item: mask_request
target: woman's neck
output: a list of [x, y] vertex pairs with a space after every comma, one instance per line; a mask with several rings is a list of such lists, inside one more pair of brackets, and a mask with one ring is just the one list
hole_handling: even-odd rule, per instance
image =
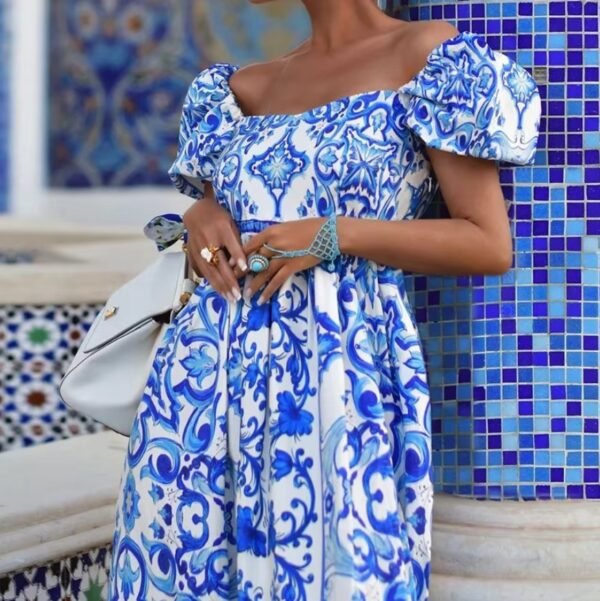
[[302, 0], [311, 20], [312, 28], [312, 34], [307, 44], [310, 49], [325, 53], [341, 49], [372, 34], [376, 31], [384, 31], [387, 27], [391, 27], [391, 20], [378, 8], [375, 0]]

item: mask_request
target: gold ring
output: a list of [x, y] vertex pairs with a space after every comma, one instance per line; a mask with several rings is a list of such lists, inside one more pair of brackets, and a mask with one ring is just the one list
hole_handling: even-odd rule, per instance
[[211, 252], [212, 256], [210, 262], [212, 265], [217, 266], [219, 263], [220, 256], [219, 258], [218, 252], [221, 250], [221, 247], [211, 245], [210, 247], [209, 245], [209, 251]]
[[202, 257], [211, 265], [216, 266], [219, 264], [219, 258], [218, 253], [221, 249], [221, 247], [210, 245], [209, 247], [205, 247], [201, 249], [200, 253]]

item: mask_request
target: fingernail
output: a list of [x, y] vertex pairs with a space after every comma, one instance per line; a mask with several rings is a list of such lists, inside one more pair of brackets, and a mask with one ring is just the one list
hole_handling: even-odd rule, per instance
[[252, 295], [251, 289], [247, 288], [244, 291], [243, 296], [246, 301], [249, 301]]
[[238, 261], [238, 265], [240, 269], [244, 272], [247, 271], [248, 267], [246, 263], [246, 262], [241, 259], [239, 260]]
[[264, 304], [265, 302], [265, 300], [263, 296], [260, 296], [257, 302], [257, 305], [260, 306]]
[[233, 267], [235, 265], [236, 261], [234, 257], [231, 257], [229, 261], [229, 265]]
[[239, 301], [242, 297], [240, 290], [238, 288], [234, 287], [233, 289], [232, 287], [232, 293], [235, 298], [236, 301]]
[[227, 298], [229, 302], [234, 303], [235, 301], [235, 300], [234, 296], [230, 293], [229, 292], [226, 294], [226, 298]]

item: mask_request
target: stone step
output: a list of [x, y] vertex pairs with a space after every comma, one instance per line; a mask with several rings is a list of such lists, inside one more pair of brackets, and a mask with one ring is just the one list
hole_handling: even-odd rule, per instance
[[[437, 576], [449, 576], [517, 581], [549, 579], [571, 581], [575, 576], [579, 579], [600, 579], [600, 534], [599, 505], [591, 501], [542, 501], [536, 502], [502, 501], [482, 501], [445, 495], [436, 495], [434, 502], [432, 572]], [[600, 601], [600, 590], [596, 601]]]
[[557, 526], [564, 530], [600, 528], [600, 503], [593, 501], [566, 500], [550, 501], [476, 500], [466, 497], [444, 494], [436, 494], [434, 498], [434, 521], [438, 523], [447, 523], [466, 526], [495, 527], [510, 529], [528, 528], [555, 529]]
[[432, 571], [437, 574], [497, 579], [571, 579], [575, 573], [580, 578], [600, 578], [600, 529], [578, 530], [570, 531], [557, 528], [546, 530], [525, 528], [521, 530], [440, 524], [434, 521]]
[[600, 578], [588, 580], [573, 579], [569, 580], [513, 580], [469, 578], [436, 574], [432, 575], [431, 596], [431, 601], [598, 601], [600, 597]]

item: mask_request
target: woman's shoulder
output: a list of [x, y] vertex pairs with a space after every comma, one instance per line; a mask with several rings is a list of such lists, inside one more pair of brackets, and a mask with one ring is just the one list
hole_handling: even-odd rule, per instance
[[236, 98], [243, 104], [242, 108], [252, 112], [252, 107], [258, 103], [280, 71], [284, 62], [288, 59], [305, 52], [308, 41], [307, 40], [286, 54], [278, 57], [271, 60], [251, 63], [237, 69], [230, 79], [229, 83], [231, 90]]
[[303, 53], [306, 49], [308, 42], [305, 42], [296, 48], [284, 55], [268, 61], [252, 63], [236, 69], [230, 78], [229, 85], [232, 92], [244, 109], [248, 112], [252, 112], [252, 108], [264, 97], [265, 93], [282, 68], [283, 62], [292, 57]]
[[254, 105], [258, 102], [273, 79], [280, 65], [280, 60], [274, 60], [272, 61], [249, 64], [238, 69], [229, 80], [230, 88], [242, 108], [246, 112], [251, 113]]
[[410, 23], [398, 29], [395, 41], [393, 54], [398, 57], [402, 57], [403, 62], [406, 61], [406, 68], [415, 76], [426, 64], [432, 53], [446, 42], [460, 37], [462, 33], [452, 24], [442, 20], [430, 20]]

